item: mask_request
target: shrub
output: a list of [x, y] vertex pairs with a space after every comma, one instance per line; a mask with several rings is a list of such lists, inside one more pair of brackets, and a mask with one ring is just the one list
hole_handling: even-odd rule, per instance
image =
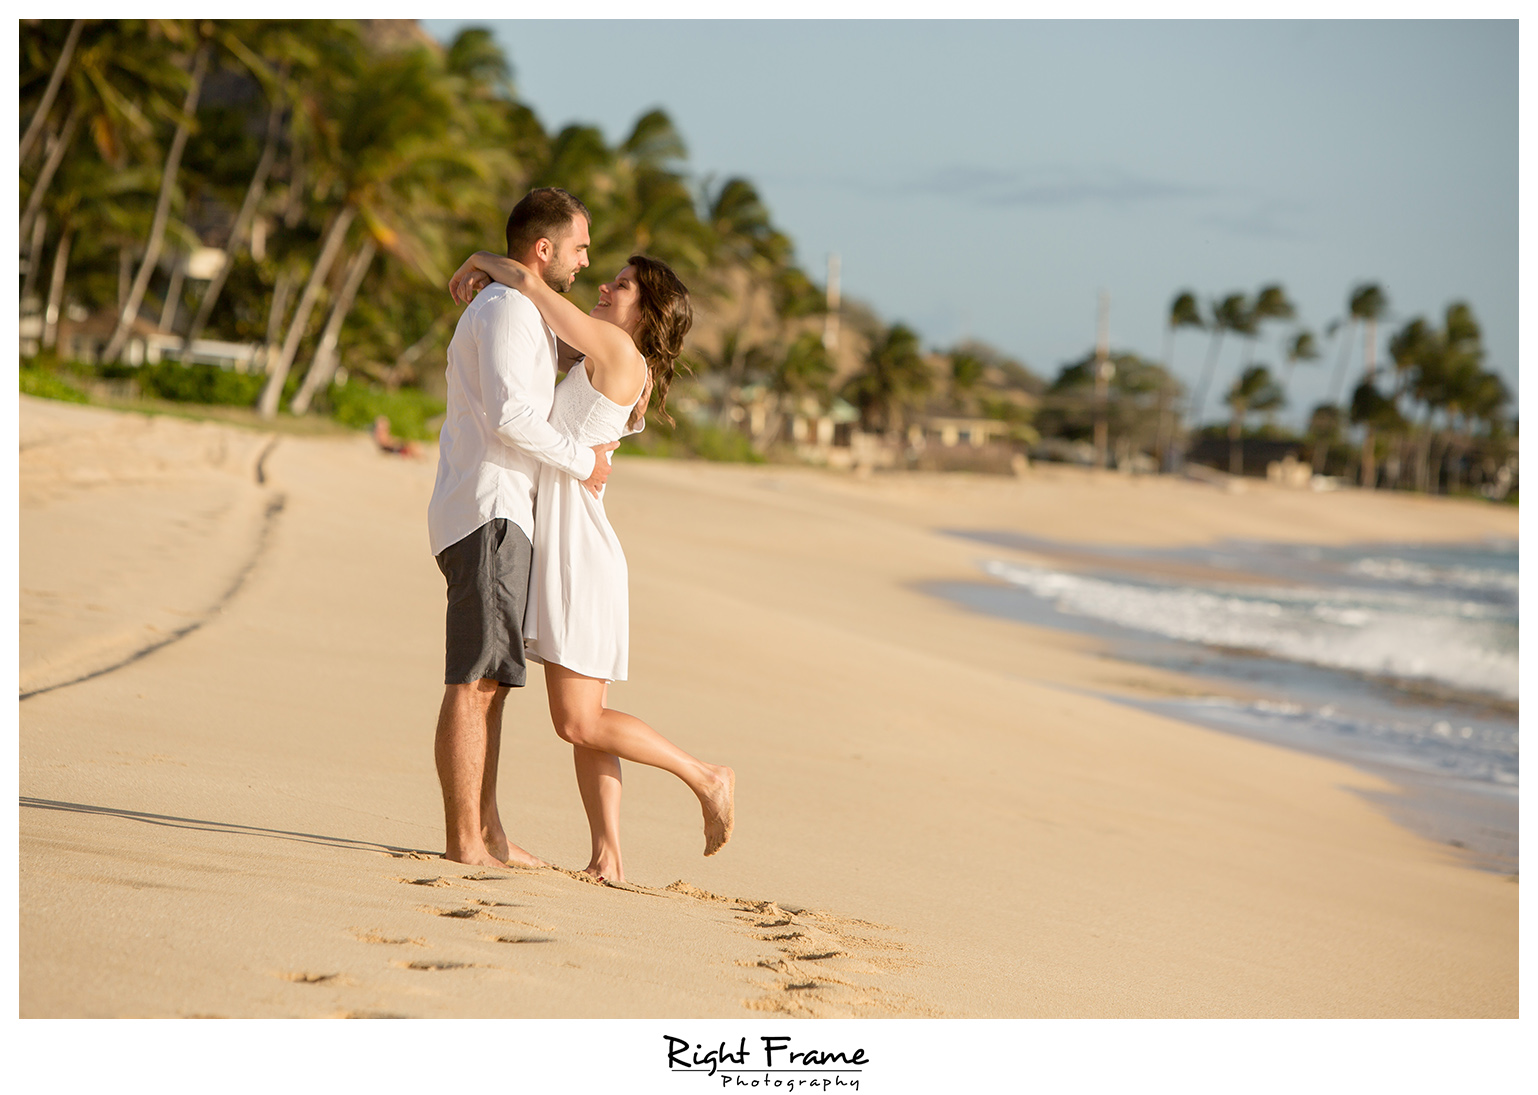
[[45, 367], [23, 364], [19, 370], [20, 379], [19, 388], [22, 393], [38, 397], [78, 403], [88, 403], [89, 399], [86, 394]]
[[682, 414], [672, 427], [648, 415], [646, 430], [641, 434], [624, 438], [618, 453], [660, 457], [693, 457], [722, 462], [765, 463], [765, 457], [753, 449], [749, 437], [736, 430], [722, 428], [712, 423], [696, 423]]
[[171, 361], [162, 361], [156, 364], [143, 366], [136, 372], [142, 393], [171, 401], [207, 404], [250, 406], [256, 402], [266, 379], [262, 374], [239, 373], [208, 364], [185, 365]]

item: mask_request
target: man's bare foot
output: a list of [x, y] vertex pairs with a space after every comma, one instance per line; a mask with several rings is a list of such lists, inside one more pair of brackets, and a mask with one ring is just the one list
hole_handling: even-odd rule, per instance
[[513, 865], [527, 867], [547, 867], [547, 863], [518, 846], [509, 842], [506, 847], [508, 853], [502, 857], [506, 865]]
[[494, 857], [484, 846], [484, 845], [460, 848], [451, 847], [443, 853], [443, 858], [447, 860], [473, 866], [503, 868], [507, 867], [506, 863]]
[[735, 772], [732, 768], [722, 766], [716, 768], [715, 777], [716, 781], [712, 790], [700, 798], [704, 819], [705, 845], [704, 856], [712, 856], [730, 839], [734, 825]]
[[490, 855], [501, 861], [503, 865], [513, 865], [529, 867], [543, 867], [549, 865], [537, 857], [507, 840], [505, 833], [483, 833], [485, 847]]

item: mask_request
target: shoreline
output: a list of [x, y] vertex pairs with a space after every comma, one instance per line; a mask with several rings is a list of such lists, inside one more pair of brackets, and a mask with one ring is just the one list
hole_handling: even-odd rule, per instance
[[[434, 462], [381, 457], [366, 440], [282, 437], [259, 485], [243, 461], [210, 462], [228, 428], [177, 423], [131, 441], [159, 463], [127, 477], [109, 457], [123, 419], [78, 419], [41, 494], [32, 449], [22, 459], [22, 661], [105, 621], [126, 635], [175, 612], [201, 614], [238, 561], [240, 498], [286, 498], [269, 542], [239, 592], [203, 627], [120, 669], [21, 703], [21, 1014], [810, 1017], [1467, 1016], [1516, 1014], [1516, 884], [1466, 866], [1388, 819], [1360, 793], [1392, 793], [1392, 783], [1344, 765], [1141, 712], [1084, 692], [1182, 687], [1180, 675], [1103, 658], [1091, 640], [976, 616], [913, 591], [912, 582], [970, 577], [972, 549], [935, 531], [990, 515], [1012, 527], [1098, 530], [1105, 541], [1143, 543], [1312, 522], [1330, 536], [1388, 520], [1411, 530], [1465, 508], [1424, 507], [1224, 495], [1193, 485], [1117, 484], [1052, 471], [1018, 481], [844, 479], [817, 470], [621, 459], [606, 504], [631, 565], [632, 680], [614, 686], [611, 703], [641, 716], [690, 752], [739, 771], [738, 832], [720, 856], [699, 857], [698, 808], [669, 775], [626, 766], [626, 892], [547, 872], [472, 872], [431, 857], [443, 824], [429, 747], [441, 656], [441, 582], [427, 550], [423, 516]], [[501, 800], [514, 839], [557, 865], [580, 867], [588, 846], [568, 751], [550, 730], [536, 673], [508, 700]], [[182, 500], [116, 554], [118, 600], [67, 583], [92, 573], [100, 523], [143, 518], [146, 498]], [[22, 424], [101, 411], [51, 409], [23, 398]], [[156, 589], [173, 601], [123, 597]]]
[[[1511, 876], [1518, 872], [1518, 791], [1516, 785], [1418, 765], [1411, 755], [1396, 756], [1392, 747], [1365, 753], [1354, 739], [1289, 732], [1283, 721], [1256, 717], [1267, 705], [1286, 704], [1296, 713], [1322, 701], [1331, 705], [1368, 695], [1377, 711], [1408, 705], [1428, 720], [1444, 715], [1456, 726], [1463, 719], [1516, 723], [1518, 700], [1426, 678], [1402, 678], [1341, 665], [1296, 662], [1259, 648], [1226, 646], [1200, 639], [1167, 635], [1053, 604], [1053, 593], [1014, 584], [979, 559], [980, 574], [971, 582], [922, 582], [914, 588], [974, 612], [1093, 638], [1103, 656], [1131, 666], [1160, 667], [1184, 674], [1191, 686], [1184, 692], [1155, 698], [1144, 690], [1099, 690], [1093, 694], [1143, 710], [1198, 724], [1223, 732], [1346, 763], [1398, 786], [1398, 794], [1368, 798], [1412, 832], [1452, 848], [1473, 867]], [[951, 528], [945, 534], [998, 551], [993, 560], [1019, 560], [1036, 568], [1117, 583], [1129, 581], [1213, 592], [1249, 589], [1327, 588], [1298, 575], [1262, 569], [1279, 548], [1326, 546], [1222, 541], [1156, 552], [1067, 543], [988, 529]], [[1386, 555], [1425, 543], [1374, 539], [1333, 545]], [[1244, 718], [1222, 704], [1210, 709], [1203, 696], [1243, 704]], [[1455, 547], [1469, 540], [1444, 540], [1438, 546]], [[1205, 554], [1225, 565], [1201, 561]]]

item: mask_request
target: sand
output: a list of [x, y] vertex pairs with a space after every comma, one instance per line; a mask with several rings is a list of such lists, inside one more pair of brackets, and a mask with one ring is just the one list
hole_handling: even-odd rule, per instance
[[1518, 885], [1396, 825], [1363, 795], [1395, 788], [1347, 765], [1150, 716], [1088, 693], [1171, 694], [1210, 685], [1105, 658], [1097, 642], [975, 615], [919, 591], [920, 582], [979, 579], [977, 547], [937, 530], [987, 527], [1082, 543], [1176, 545], [1233, 537], [1326, 543], [1517, 536], [1514, 510], [1465, 502], [1250, 486], [1242, 495], [1198, 483], [1043, 467], [1021, 478], [888, 476], [621, 458], [607, 502], [632, 566], [631, 681], [611, 687], [611, 704], [645, 718], [690, 752], [738, 771], [737, 833], [719, 856], [702, 858], [698, 805], [673, 776], [626, 764], [626, 887], [584, 881], [588, 839], [566, 746], [550, 731], [538, 668], [507, 704], [501, 806], [514, 839], [562, 869], [482, 871], [445, 862], [430, 739], [441, 688], [443, 592], [424, 532], [435, 461], [382, 456], [366, 438], [277, 437], [235, 428], [21, 399], [20, 1010], [21, 1016], [947, 1017], [1516, 1016]]

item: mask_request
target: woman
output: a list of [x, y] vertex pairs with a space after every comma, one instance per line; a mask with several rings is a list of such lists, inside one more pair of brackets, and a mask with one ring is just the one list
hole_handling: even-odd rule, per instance
[[[544, 664], [551, 716], [558, 735], [573, 745], [578, 785], [590, 825], [593, 855], [585, 871], [603, 881], [624, 880], [619, 840], [620, 758], [659, 767], [680, 777], [698, 797], [704, 814], [705, 856], [713, 855], [732, 835], [735, 774], [731, 768], [703, 763], [678, 748], [641, 720], [606, 706], [607, 682], [627, 678], [628, 574], [622, 549], [608, 521], [601, 501], [568, 475], [546, 465], [537, 484], [533, 565], [525, 627], [526, 655]], [[687, 289], [666, 264], [638, 254], [600, 293], [599, 303], [587, 315], [517, 260], [478, 251], [453, 275], [449, 288], [456, 301], [467, 302], [493, 279], [517, 290], [533, 302], [561, 341], [582, 355], [557, 387], [550, 422], [582, 446], [603, 445], [642, 428], [649, 395], [656, 390], [661, 414], [684, 337], [693, 321]]]

